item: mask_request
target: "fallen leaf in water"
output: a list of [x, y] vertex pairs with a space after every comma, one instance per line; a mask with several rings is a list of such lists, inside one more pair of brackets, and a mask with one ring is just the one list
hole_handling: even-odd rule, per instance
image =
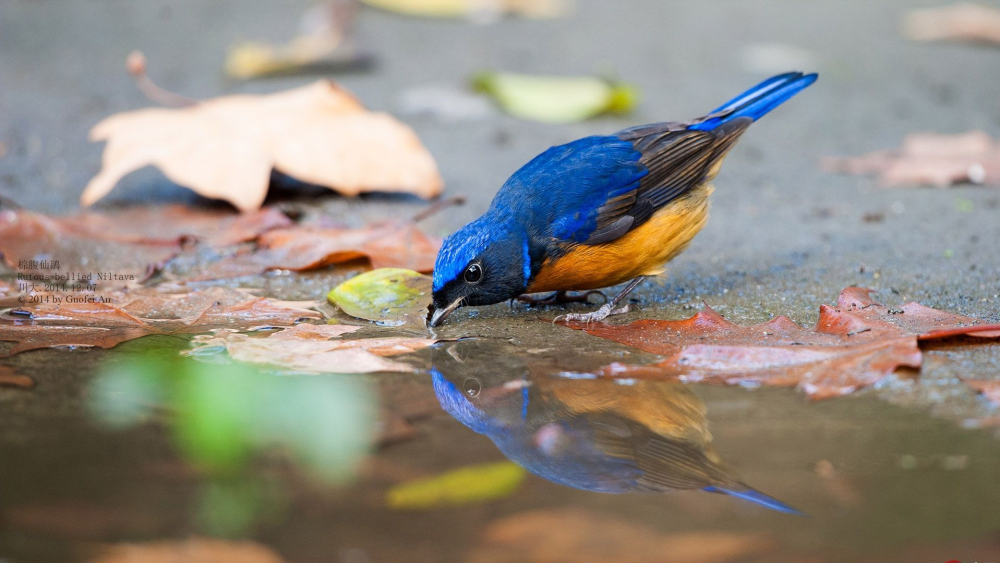
[[374, 268], [396, 267], [425, 272], [432, 271], [441, 240], [427, 235], [414, 222], [377, 224], [358, 229], [301, 226], [269, 231], [258, 238], [257, 248], [239, 253], [210, 264], [194, 273], [193, 280], [220, 279], [258, 274], [271, 270], [309, 270], [360, 259], [367, 259]]
[[134, 285], [147, 277], [180, 252], [185, 245], [194, 243], [219, 248], [251, 240], [270, 229], [291, 226], [291, 219], [272, 207], [244, 214], [222, 211], [199, 210], [177, 205], [166, 206], [136, 207], [100, 213], [88, 212], [62, 217], [54, 217], [23, 210], [0, 210], [0, 252], [8, 264], [27, 276], [21, 284], [25, 293], [58, 291], [70, 286], [99, 286], [104, 289]]
[[328, 187], [348, 196], [370, 191], [402, 191], [429, 198], [439, 194], [443, 183], [433, 158], [411, 129], [385, 113], [369, 112], [352, 96], [330, 81], [321, 81], [310, 85], [269, 95], [236, 95], [211, 99], [178, 109], [147, 109], [117, 114], [97, 124], [89, 134], [92, 141], [106, 141], [102, 170], [89, 182], [80, 200], [87, 207], [108, 194], [123, 176], [147, 165], [157, 166], [169, 179], [204, 196], [228, 201], [244, 212], [260, 208], [268, 189], [273, 169], [305, 182]]
[[17, 387], [28, 389], [34, 387], [34, 382], [30, 377], [19, 374], [14, 371], [14, 369], [8, 366], [0, 365], [0, 387], [4, 386]]
[[215, 287], [174, 294], [145, 289], [97, 294], [76, 293], [50, 296], [64, 299], [61, 303], [51, 302], [25, 306], [11, 311], [0, 318], [0, 341], [16, 342], [9, 354], [50, 347], [93, 347], [110, 348], [122, 342], [153, 334], [196, 334], [224, 328], [237, 329], [250, 329], [262, 326], [288, 326], [302, 319], [320, 319], [323, 315], [293, 304], [278, 302], [248, 294], [235, 289]]
[[925, 133], [908, 135], [904, 140], [901, 149], [894, 151], [879, 151], [858, 157], [824, 159], [822, 165], [825, 170], [837, 173], [861, 175], [877, 175], [882, 186], [913, 185], [927, 185], [946, 187], [953, 184], [970, 182], [977, 184], [1000, 186], [1000, 144], [981, 131], [952, 135], [944, 135]]
[[976, 380], [964, 379], [963, 381], [968, 385], [984, 396], [987, 400], [1000, 406], [1000, 380]]
[[366, 60], [357, 50], [353, 32], [357, 11], [356, 3], [341, 0], [322, 2], [308, 9], [300, 20], [299, 35], [286, 44], [278, 45], [256, 42], [244, 42], [233, 47], [227, 55], [225, 69], [229, 76], [242, 79], [278, 74], [344, 70], [362, 65]]
[[473, 87], [492, 96], [506, 112], [519, 118], [552, 123], [568, 123], [582, 121], [604, 113], [629, 113], [637, 103], [638, 93], [634, 87], [597, 78], [589, 77], [537, 76], [519, 74], [486, 72], [478, 75], [473, 79]]
[[415, 271], [397, 268], [384, 268], [360, 274], [344, 282], [329, 292], [327, 298], [351, 316], [385, 324], [398, 325], [409, 323], [423, 324], [427, 309], [431, 302], [432, 286], [432, 279]]
[[492, 521], [481, 534], [468, 561], [472, 563], [603, 563], [609, 561], [620, 563], [719, 563], [742, 561], [753, 555], [768, 551], [772, 544], [767, 538], [757, 535], [710, 531], [695, 531], [683, 533], [665, 533], [642, 524], [574, 509], [557, 509], [520, 512]]
[[565, 16], [572, 8], [573, 4], [572, 0], [501, 0], [494, 2], [484, 2], [480, 0], [360, 0], [365, 4], [380, 9], [412, 16], [444, 18], [465, 18], [483, 21], [494, 19], [506, 14], [510, 14], [537, 19], [547, 19]]
[[1000, 325], [988, 325], [977, 319], [944, 312], [913, 303], [894, 309], [874, 302], [868, 289], [853, 287], [842, 291], [836, 307], [821, 305], [819, 319], [814, 329], [805, 329], [783, 315], [755, 326], [735, 325], [708, 307], [689, 319], [679, 321], [641, 320], [624, 325], [561, 323], [587, 333], [668, 357], [658, 364], [638, 366], [616, 364], [604, 369], [607, 375], [665, 377], [693, 381], [715, 381], [729, 384], [797, 386], [813, 398], [819, 399], [846, 394], [873, 384], [901, 367], [920, 368], [923, 359], [918, 342], [966, 335], [984, 338], [1000, 338]]
[[397, 510], [420, 510], [454, 506], [489, 501], [505, 497], [517, 490], [526, 474], [523, 468], [513, 463], [505, 461], [461, 468], [433, 477], [408, 482], [392, 487], [386, 494], [386, 504], [389, 508]]
[[100, 549], [99, 554], [90, 559], [90, 563], [284, 563], [285, 559], [269, 548], [253, 541], [228, 541], [200, 538], [195, 538], [182, 541], [168, 541], [144, 543], [119, 544]]
[[359, 327], [340, 325], [322, 325], [300, 324], [260, 339], [232, 331], [219, 332], [213, 335], [196, 337], [191, 355], [202, 355], [209, 349], [225, 349], [234, 360], [247, 363], [273, 366], [294, 371], [317, 373], [349, 373], [404, 372], [414, 371], [412, 367], [406, 364], [384, 359], [383, 356], [393, 356], [409, 353], [430, 346], [436, 342], [432, 339], [397, 337], [348, 340], [340, 339], [342, 335], [356, 331]]
[[922, 9], [910, 11], [903, 20], [903, 34], [909, 39], [919, 41], [934, 41], [949, 40], [1000, 44], [1000, 10], [992, 7], [968, 3], [962, 3], [938, 8]]

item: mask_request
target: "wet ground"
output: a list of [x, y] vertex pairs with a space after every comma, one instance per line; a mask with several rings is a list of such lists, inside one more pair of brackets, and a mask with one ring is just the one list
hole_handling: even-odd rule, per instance
[[[187, 348], [183, 341], [126, 344], [114, 351], [39, 351], [16, 356], [10, 364], [37, 381], [31, 391], [0, 387], [0, 560], [16, 562], [81, 560], [99, 545], [214, 535], [253, 538], [291, 561], [553, 561], [654, 560], [675, 549], [691, 561], [994, 561], [1000, 557], [1000, 437], [995, 427], [978, 427], [1000, 414], [957, 378], [1000, 378], [1000, 344], [932, 348], [920, 377], [904, 376], [845, 398], [811, 404], [794, 390], [639, 386], [640, 395], [662, 392], [704, 412], [695, 425], [712, 433], [694, 449], [712, 448], [733, 476], [809, 515], [799, 518], [699, 490], [666, 494], [600, 494], [531, 476], [509, 497], [469, 506], [410, 512], [386, 509], [383, 495], [395, 483], [505, 457], [492, 440], [439, 407], [430, 367], [462, 387], [470, 377], [479, 391], [525, 389], [532, 421], [580, 410], [564, 397], [576, 388], [614, 402], [622, 385], [549, 377], [638, 356], [634, 351], [547, 323], [549, 313], [497, 307], [457, 312], [438, 336], [465, 339], [458, 368], [447, 343], [412, 359], [420, 374], [362, 378], [388, 410], [406, 411], [413, 427], [403, 439], [381, 445], [349, 486], [320, 487], [279, 457], [263, 459], [239, 476], [223, 479], [191, 468], [171, 440], [171, 417], [154, 410], [145, 423], [123, 431], [101, 427], [88, 401], [102, 366], [124, 355]], [[428, 220], [430, 231], [446, 234], [483, 211], [502, 181], [521, 164], [550, 145], [643, 122], [691, 117], [707, 110], [766, 75], [747, 67], [744, 53], [761, 43], [787, 43], [809, 51], [822, 78], [815, 86], [751, 129], [731, 156], [717, 182], [712, 219], [662, 283], [642, 286], [632, 318], [684, 319], [706, 302], [735, 322], [761, 322], [781, 313], [807, 325], [847, 285], [870, 286], [887, 305], [915, 302], [1000, 323], [1000, 191], [971, 186], [948, 189], [880, 189], [867, 179], [823, 174], [818, 159], [897, 146], [906, 134], [919, 131], [1000, 133], [1000, 51], [978, 46], [908, 43], [896, 32], [901, 14], [926, 2], [657, 1], [601, 2], [581, 2], [574, 17], [548, 22], [505, 20], [488, 26], [407, 19], [369, 10], [360, 16], [360, 38], [379, 59], [375, 71], [336, 77], [372, 108], [394, 111], [406, 89], [435, 83], [460, 87], [471, 73], [488, 68], [539, 73], [613, 72], [642, 88], [643, 102], [635, 115], [559, 127], [500, 117], [448, 123], [429, 116], [405, 116], [437, 158], [450, 193], [465, 195], [469, 204]], [[237, 39], [284, 40], [307, 2], [99, 1], [35, 2], [11, 0], [0, 6], [0, 194], [41, 212], [67, 212], [99, 165], [100, 146], [87, 144], [86, 131], [107, 113], [147, 106], [121, 67], [132, 47], [147, 53], [151, 74], [166, 88], [194, 96], [273, 91], [305, 82], [301, 77], [232, 84], [220, 74], [225, 51]], [[348, 200], [323, 195], [305, 201], [333, 216], [361, 221], [419, 210], [417, 199], [377, 196]], [[102, 206], [149, 200], [200, 202], [150, 169], [130, 176]], [[344, 273], [333, 271], [298, 279], [245, 280], [285, 299], [320, 298]], [[220, 506], [257, 516], [238, 526], [209, 514]], [[546, 528], [540, 536], [517, 527], [517, 518]], [[564, 476], [581, 465], [570, 460], [551, 471]], [[649, 419], [641, 402], [619, 407]], [[722, 536], [733, 542], [732, 552], [719, 551]]]

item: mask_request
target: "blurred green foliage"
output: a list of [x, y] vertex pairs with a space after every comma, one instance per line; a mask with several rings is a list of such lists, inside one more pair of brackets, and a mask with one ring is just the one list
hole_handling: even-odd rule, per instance
[[129, 347], [142, 353], [115, 357], [92, 382], [89, 391], [89, 408], [93, 418], [108, 429], [121, 430], [152, 421], [164, 421], [182, 457], [209, 477], [197, 516], [209, 533], [224, 535], [239, 534], [263, 516], [280, 509], [282, 497], [280, 483], [264, 483], [258, 472], [251, 471], [252, 461], [263, 454], [282, 454], [319, 485], [338, 485], [352, 478], [359, 463], [373, 446], [378, 411], [375, 396], [365, 380], [352, 376], [283, 376], [264, 373], [244, 364], [212, 364], [179, 357], [175, 345], [162, 342]]

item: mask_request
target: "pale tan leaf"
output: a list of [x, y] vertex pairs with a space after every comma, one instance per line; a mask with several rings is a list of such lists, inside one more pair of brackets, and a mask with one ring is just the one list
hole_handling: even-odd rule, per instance
[[399, 337], [346, 340], [338, 337], [354, 331], [359, 327], [339, 325], [319, 325], [301, 324], [262, 338], [257, 338], [231, 331], [220, 332], [214, 335], [197, 337], [194, 341], [196, 348], [191, 352], [196, 355], [200, 349], [220, 347], [225, 348], [232, 358], [242, 362], [273, 366], [295, 371], [314, 373], [347, 373], [408, 372], [414, 370], [409, 365], [383, 358], [412, 352], [435, 344], [433, 339]]
[[272, 168], [304, 182], [325, 186], [349, 196], [368, 191], [402, 191], [430, 198], [440, 193], [443, 183], [433, 158], [410, 128], [386, 114], [369, 112], [352, 96], [330, 81], [321, 81], [307, 86], [270, 95], [236, 95], [210, 99], [190, 107], [175, 109], [147, 109], [113, 115], [96, 125], [91, 132], [91, 141], [107, 140], [101, 172], [91, 180], [80, 199], [87, 206], [105, 196], [123, 176], [146, 165], [156, 166], [173, 181], [207, 197], [224, 199], [245, 212], [259, 208], [267, 192]]
[[98, 555], [91, 559], [89, 563], [284, 563], [284, 559], [266, 546], [250, 541], [228, 541], [199, 538], [195, 538], [183, 541], [166, 541], [146, 543], [120, 544], [103, 549]]
[[903, 21], [903, 33], [907, 38], [918, 41], [932, 41], [949, 40], [992, 43], [1000, 44], [1000, 9], [969, 3], [961, 3], [943, 7], [915, 10], [908, 13]]
[[604, 563], [610, 561], [617, 563], [715, 563], [736, 562], [766, 551], [772, 543], [766, 538], [758, 535], [712, 531], [699, 531], [680, 533], [661, 533], [644, 525], [573, 509], [555, 509], [516, 513], [491, 523], [482, 535], [468, 561], [472, 563]]

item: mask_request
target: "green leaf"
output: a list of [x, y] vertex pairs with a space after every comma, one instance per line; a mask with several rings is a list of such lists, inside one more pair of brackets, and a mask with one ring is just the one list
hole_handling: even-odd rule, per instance
[[615, 113], [624, 114], [630, 112], [638, 102], [638, 92], [635, 87], [594, 77], [535, 76], [519, 74], [486, 72], [473, 77], [473, 84], [475, 88], [492, 96], [507, 113], [525, 119], [553, 123], [568, 123], [582, 121], [604, 113]]
[[410, 322], [423, 322], [427, 309], [431, 302], [432, 290], [432, 279], [415, 271], [396, 268], [383, 268], [361, 274], [344, 282], [329, 292], [327, 298], [349, 315], [387, 325], [401, 325]]
[[525, 476], [525, 471], [520, 467], [510, 462], [499, 462], [467, 467], [448, 472], [434, 477], [412, 481], [398, 485], [389, 490], [386, 495], [386, 504], [389, 508], [399, 510], [414, 510], [435, 508], [490, 501], [510, 495], [519, 487]]

